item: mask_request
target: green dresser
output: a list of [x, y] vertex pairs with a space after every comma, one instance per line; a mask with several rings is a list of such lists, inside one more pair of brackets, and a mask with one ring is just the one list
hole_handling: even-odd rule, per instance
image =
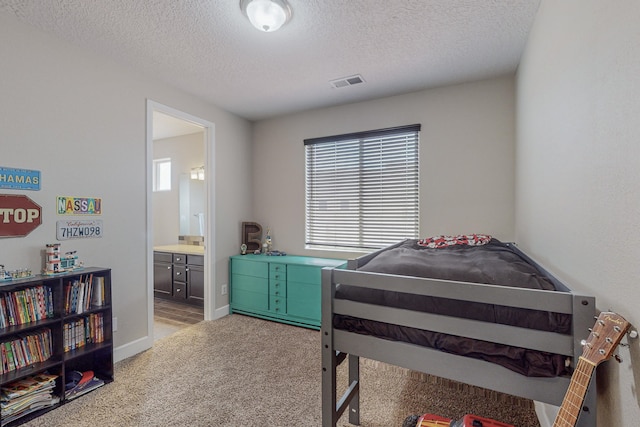
[[319, 329], [321, 320], [321, 270], [325, 267], [346, 267], [346, 260], [331, 259], [301, 256], [270, 256], [249, 254], [232, 256], [230, 260], [230, 309], [234, 312], [315, 329]]

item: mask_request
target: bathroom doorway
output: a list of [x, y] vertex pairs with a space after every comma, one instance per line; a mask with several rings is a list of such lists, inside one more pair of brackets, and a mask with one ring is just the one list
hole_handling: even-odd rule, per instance
[[215, 306], [212, 285], [213, 231], [209, 221], [209, 215], [213, 210], [213, 180], [211, 156], [213, 152], [213, 124], [160, 104], [148, 100], [147, 129], [148, 164], [149, 170], [148, 202], [149, 298], [149, 337], [155, 341], [202, 320], [211, 318], [210, 314]]

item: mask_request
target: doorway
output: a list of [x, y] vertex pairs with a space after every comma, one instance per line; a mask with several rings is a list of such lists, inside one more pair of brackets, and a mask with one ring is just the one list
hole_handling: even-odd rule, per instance
[[[213, 160], [214, 146], [214, 124], [173, 108], [147, 100], [147, 206], [148, 336], [151, 345], [156, 338], [160, 338], [198, 321], [211, 319], [215, 304], [215, 294], [212, 283], [215, 276], [213, 259], [215, 247], [213, 238], [214, 186]], [[191, 292], [190, 279], [185, 278], [184, 289], [182, 283], [173, 282], [174, 290], [169, 277], [169, 293], [158, 292], [158, 263], [154, 261], [154, 251], [157, 259], [160, 253], [166, 262], [166, 254], [171, 261], [171, 252], [184, 253], [199, 264], [193, 267], [168, 263], [166, 268], [180, 274], [178, 270], [183, 268], [201, 286], [197, 292]], [[189, 292], [189, 298], [182, 299], [180, 292]], [[170, 178], [166, 180], [167, 170]]]

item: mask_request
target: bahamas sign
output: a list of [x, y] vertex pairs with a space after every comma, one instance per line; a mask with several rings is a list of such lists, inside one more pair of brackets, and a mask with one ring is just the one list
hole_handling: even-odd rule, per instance
[[40, 190], [40, 171], [23, 169], [19, 169], [0, 167], [0, 188], [10, 189], [33, 190]]
[[75, 197], [57, 196], [57, 211], [58, 215], [102, 215], [102, 200], [99, 198], [87, 198]]
[[23, 237], [27, 235], [41, 224], [41, 207], [25, 195], [3, 195], [0, 195], [0, 237]]

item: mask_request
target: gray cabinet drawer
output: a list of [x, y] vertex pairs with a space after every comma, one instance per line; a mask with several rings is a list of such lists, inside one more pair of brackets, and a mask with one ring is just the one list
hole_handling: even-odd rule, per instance
[[173, 263], [176, 264], [185, 264], [186, 262], [186, 254], [176, 253], [174, 253], [173, 256]]
[[187, 264], [191, 265], [204, 266], [204, 256], [200, 255], [195, 255], [187, 254], [186, 256]]
[[172, 255], [171, 253], [161, 252], [154, 252], [154, 262], [159, 262], [172, 263]]

